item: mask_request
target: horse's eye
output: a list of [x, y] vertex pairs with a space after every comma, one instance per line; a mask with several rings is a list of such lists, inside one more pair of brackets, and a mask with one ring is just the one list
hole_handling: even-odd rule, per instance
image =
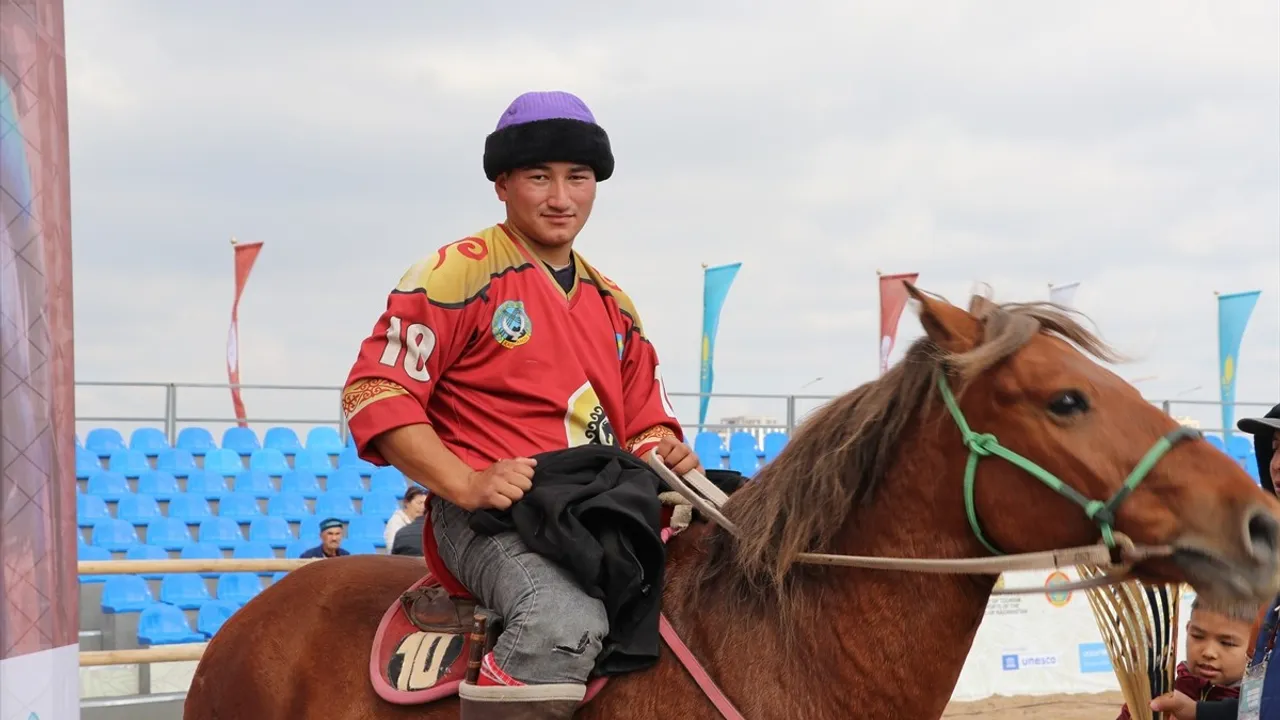
[[1088, 400], [1079, 390], [1068, 390], [1060, 393], [1053, 398], [1048, 405], [1048, 409], [1052, 414], [1062, 417], [1070, 417], [1087, 412], [1089, 408]]

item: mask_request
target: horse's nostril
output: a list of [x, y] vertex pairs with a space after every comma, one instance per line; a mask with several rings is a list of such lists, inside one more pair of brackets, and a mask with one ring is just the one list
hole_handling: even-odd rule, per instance
[[1247, 523], [1247, 533], [1253, 555], [1258, 558], [1273, 558], [1280, 547], [1280, 521], [1264, 509], [1259, 508], [1252, 513]]

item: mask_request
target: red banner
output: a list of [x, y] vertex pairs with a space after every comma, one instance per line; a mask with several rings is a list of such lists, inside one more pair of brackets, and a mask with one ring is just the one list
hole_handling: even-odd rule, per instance
[[904, 273], [891, 275], [879, 275], [880, 313], [880, 373], [885, 373], [888, 369], [888, 358], [894, 346], [898, 324], [909, 298], [904, 282], [915, 283], [919, 273]]
[[242, 427], [247, 427], [246, 414], [239, 387], [240, 381], [238, 337], [238, 305], [253, 266], [262, 246], [262, 242], [243, 244], [237, 244], [233, 241], [235, 257], [235, 289], [226, 351], [227, 369], [233, 405], [238, 424]]

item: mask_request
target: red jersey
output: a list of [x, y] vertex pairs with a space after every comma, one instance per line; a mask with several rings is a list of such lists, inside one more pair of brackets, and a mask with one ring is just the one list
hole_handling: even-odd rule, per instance
[[500, 224], [444, 247], [411, 267], [388, 297], [387, 308], [362, 346], [343, 393], [343, 407], [359, 456], [381, 466], [387, 463], [369, 442], [380, 433], [405, 425], [428, 422], [451, 451], [477, 471], [499, 460], [592, 443], [619, 445], [639, 455], [654, 447], [662, 436], [684, 437], [663, 386], [658, 359], [627, 294], [574, 252], [576, 278], [567, 292], [514, 229]]

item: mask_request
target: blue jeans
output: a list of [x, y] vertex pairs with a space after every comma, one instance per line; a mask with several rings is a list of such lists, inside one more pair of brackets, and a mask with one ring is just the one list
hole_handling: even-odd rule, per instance
[[525, 684], [584, 683], [588, 680], [609, 628], [603, 602], [586, 594], [565, 569], [527, 548], [514, 531], [486, 537], [472, 532], [468, 526], [469, 513], [433, 494], [430, 499], [431, 520], [441, 559], [453, 575], [484, 605], [502, 616], [504, 627], [494, 649], [494, 659], [503, 672]]

